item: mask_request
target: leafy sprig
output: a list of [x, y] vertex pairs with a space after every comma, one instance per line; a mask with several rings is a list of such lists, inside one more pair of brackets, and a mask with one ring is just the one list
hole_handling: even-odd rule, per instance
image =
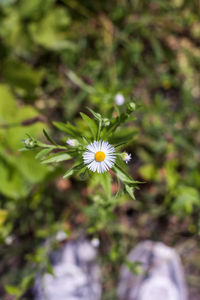
[[[124, 131], [124, 124], [133, 119], [131, 115], [136, 109], [135, 103], [130, 102], [123, 113], [118, 109], [111, 111], [112, 115], [106, 118], [89, 108], [88, 109], [93, 118], [90, 117], [82, 112], [80, 113], [82, 120], [79, 124], [73, 125], [69, 122], [65, 123], [61, 122], [53, 122], [53, 125], [58, 129], [66, 134], [67, 143], [63, 144], [58, 144], [44, 129], [43, 132], [48, 143], [42, 142], [28, 135], [24, 141], [24, 146], [20, 151], [27, 151], [36, 148], [41, 150], [36, 154], [36, 159], [40, 159], [42, 164], [59, 163], [63, 161], [71, 160], [75, 161], [74, 165], [64, 174], [63, 178], [68, 178], [77, 173], [79, 174], [81, 179], [87, 178], [86, 173], [93, 175], [84, 163], [82, 156], [88, 144], [94, 141], [105, 140], [112, 144], [116, 150], [116, 160], [112, 170], [114, 173], [117, 180], [123, 183], [125, 192], [129, 194], [131, 198], [134, 198], [134, 190], [137, 186], [138, 182], [133, 179], [128, 173], [127, 166], [123, 158], [123, 153], [117, 151], [124, 147], [133, 139], [135, 132], [126, 127]], [[108, 197], [110, 197], [110, 192], [107, 184], [112, 181], [108, 178], [112, 177], [109, 171], [100, 176], [99, 174], [99, 179]]]

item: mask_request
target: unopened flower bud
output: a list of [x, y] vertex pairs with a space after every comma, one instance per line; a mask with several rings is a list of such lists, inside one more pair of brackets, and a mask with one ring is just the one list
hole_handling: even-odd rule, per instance
[[79, 142], [75, 139], [69, 139], [65, 142], [69, 145], [75, 147], [79, 145]]
[[126, 162], [127, 165], [128, 163], [131, 159], [131, 154], [126, 153], [128, 152], [123, 152], [121, 155], [122, 159]]
[[26, 148], [31, 149], [35, 148], [37, 145], [37, 141], [33, 139], [31, 137], [27, 138], [25, 141], [24, 139], [24, 144]]
[[107, 118], [105, 118], [101, 121], [103, 121], [103, 126], [107, 127], [108, 126], [110, 125], [110, 120]]
[[129, 114], [136, 110], [136, 106], [134, 102], [130, 102], [127, 107], [127, 113], [129, 113]]
[[119, 93], [115, 95], [115, 103], [119, 106], [120, 106], [124, 104], [125, 100], [124, 96], [120, 93]]

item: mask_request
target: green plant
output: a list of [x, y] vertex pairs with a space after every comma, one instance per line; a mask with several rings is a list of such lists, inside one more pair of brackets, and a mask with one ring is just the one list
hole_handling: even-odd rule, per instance
[[35, 156], [41, 160], [42, 164], [56, 163], [73, 159], [76, 163], [64, 174], [63, 178], [68, 178], [77, 173], [81, 179], [87, 178], [92, 176], [92, 172], [103, 173], [99, 175], [99, 183], [101, 183], [105, 191], [108, 198], [111, 196], [111, 175], [108, 171], [111, 167], [118, 181], [119, 180], [124, 184], [125, 190], [133, 199], [134, 197], [133, 190], [138, 182], [133, 180], [128, 174], [126, 164], [130, 160], [130, 156], [126, 152], [120, 153], [118, 149], [123, 147], [133, 138], [133, 131], [126, 134], [122, 131], [120, 135], [120, 129], [124, 124], [126, 122], [132, 119], [130, 115], [135, 109], [135, 105], [133, 102], [128, 104], [125, 112], [121, 112], [117, 107], [117, 115], [114, 117], [111, 115], [115, 112], [112, 110], [107, 118], [104, 118], [99, 114], [90, 109], [89, 110], [95, 119], [91, 119], [88, 115], [81, 113], [81, 117], [86, 124], [86, 128], [82, 123], [77, 126], [75, 126], [69, 123], [54, 122], [54, 126], [67, 134], [67, 140], [65, 145], [60, 145], [43, 130], [45, 136], [50, 144], [46, 144], [37, 140], [29, 135], [24, 141], [24, 147], [20, 151], [26, 151], [32, 149], [39, 148], [43, 149]]

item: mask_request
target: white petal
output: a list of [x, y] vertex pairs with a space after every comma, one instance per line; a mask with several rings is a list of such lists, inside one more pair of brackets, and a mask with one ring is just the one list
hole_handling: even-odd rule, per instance
[[101, 149], [101, 142], [99, 141], [100, 142], [96, 141], [94, 142], [95, 146], [95, 152], [102, 150]]
[[109, 169], [105, 162], [106, 161], [103, 161], [101, 166], [102, 168], [102, 172], [104, 172], [108, 170]]
[[101, 148], [105, 151], [109, 150], [108, 149], [108, 144], [109, 146], [108, 142], [106, 142], [102, 141], [102, 147]]
[[91, 162], [88, 166], [88, 167], [91, 171], [95, 172], [97, 168], [96, 161]]
[[110, 168], [112, 168], [113, 164], [113, 163], [108, 160], [105, 160], [105, 164]]
[[98, 173], [101, 173], [101, 163], [98, 163], [97, 170]]
[[88, 145], [87, 148], [89, 151], [94, 152], [95, 152], [95, 150], [94, 143], [92, 143]]

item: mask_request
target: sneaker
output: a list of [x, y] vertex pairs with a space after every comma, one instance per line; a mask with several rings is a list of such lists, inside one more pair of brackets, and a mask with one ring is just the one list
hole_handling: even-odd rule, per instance
[[135, 249], [132, 250], [128, 256], [128, 261], [133, 262], [139, 262], [141, 265], [142, 273], [139, 275], [134, 275], [127, 267], [123, 266], [121, 270], [119, 284], [117, 293], [120, 300], [187, 300], [187, 291], [184, 279], [184, 275], [180, 259], [176, 251], [160, 242], [156, 243], [149, 241], [144, 241], [137, 245]]
[[36, 279], [34, 290], [34, 299], [37, 300], [99, 300], [101, 296], [100, 271], [99, 267], [96, 262], [96, 250], [89, 242], [84, 239], [67, 242], [61, 249], [56, 251], [51, 254], [51, 258], [54, 276], [46, 272], [43, 276], [38, 275]]

